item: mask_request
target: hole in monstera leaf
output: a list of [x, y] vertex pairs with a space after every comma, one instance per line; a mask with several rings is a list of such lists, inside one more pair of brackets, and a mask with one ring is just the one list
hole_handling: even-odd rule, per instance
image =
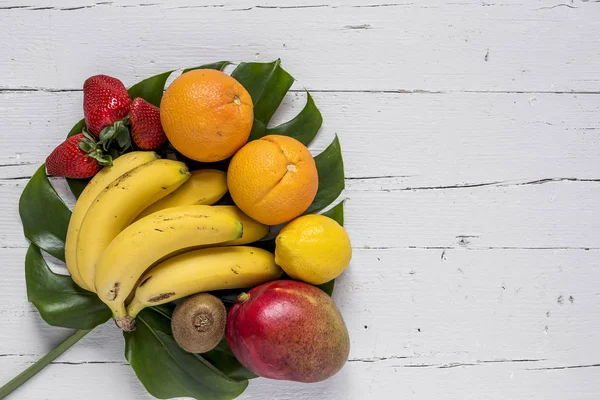
[[75, 204], [77, 200], [73, 194], [67, 182], [64, 178], [52, 177], [48, 177], [50, 183], [59, 196], [71, 211], [73, 209]]
[[57, 274], [66, 276], [70, 276], [65, 263], [57, 258], [48, 253], [44, 249], [40, 249], [41, 254], [44, 260], [52, 272]]
[[273, 115], [267, 126], [267, 129], [271, 129], [287, 122], [291, 120], [299, 114], [305, 106], [307, 99], [306, 92], [289, 91], [284, 97], [281, 103]]

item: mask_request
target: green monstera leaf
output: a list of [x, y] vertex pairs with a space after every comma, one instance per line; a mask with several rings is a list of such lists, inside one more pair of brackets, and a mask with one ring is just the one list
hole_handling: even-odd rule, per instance
[[345, 181], [341, 149], [338, 137], [336, 136], [333, 142], [321, 153], [315, 157], [315, 161], [318, 172], [319, 180], [319, 185], [317, 194], [313, 202], [306, 213], [314, 213], [323, 209], [329, 205], [339, 197], [345, 187]]
[[19, 204], [19, 213], [22, 221], [25, 237], [37, 246], [60, 260], [64, 261], [64, 244], [71, 212], [52, 186], [46, 174], [44, 163], [32, 177], [22, 193]]
[[28, 299], [38, 310], [43, 319], [50, 325], [75, 329], [91, 329], [107, 321], [111, 315], [109, 308], [97, 297], [95, 293], [89, 292], [78, 287], [69, 276], [57, 274], [51, 271], [44, 259], [39, 248], [32, 242], [26, 256], [25, 265]]
[[164, 399], [176, 397], [189, 397], [200, 400], [227, 400], [237, 398], [246, 388], [249, 383], [245, 379], [237, 380], [227, 376], [201, 355], [187, 353], [177, 345], [172, 335], [170, 323], [170, 312], [168, 308], [162, 307], [154, 307], [142, 311], [137, 319], [137, 327], [135, 331], [130, 333], [125, 333], [126, 346], [125, 355], [137, 376], [148, 392], [157, 398]]

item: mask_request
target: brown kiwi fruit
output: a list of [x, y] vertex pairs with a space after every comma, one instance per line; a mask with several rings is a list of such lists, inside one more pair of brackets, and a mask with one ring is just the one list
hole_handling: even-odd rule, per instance
[[225, 332], [227, 312], [223, 303], [216, 297], [207, 293], [201, 293], [189, 297], [178, 304], [173, 313], [171, 324], [173, 335], [178, 345], [188, 352], [193, 353], [205, 353], [215, 348], [219, 343], [223, 337]]

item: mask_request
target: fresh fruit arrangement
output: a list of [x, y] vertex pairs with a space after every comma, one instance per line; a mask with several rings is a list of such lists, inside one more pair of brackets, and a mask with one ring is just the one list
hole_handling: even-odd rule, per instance
[[[230, 63], [222, 62], [186, 69], [165, 88], [173, 70], [147, 79], [127, 89], [119, 79], [99, 74], [84, 81], [83, 119], [73, 127], [66, 140], [55, 148], [25, 188], [19, 206], [25, 234], [31, 244], [25, 260], [28, 297], [48, 324], [79, 330], [71, 338], [0, 390], [2, 399], [94, 328], [112, 318], [125, 335], [125, 356], [149, 393], [158, 398], [234, 399], [246, 389], [249, 379], [260, 377], [310, 383], [328, 379], [341, 369], [349, 356], [350, 338], [341, 314], [331, 297], [334, 281], [350, 263], [352, 249], [343, 225], [343, 202], [331, 207], [344, 188], [343, 164], [338, 139], [315, 158], [307, 147], [321, 128], [322, 117], [310, 95], [299, 116], [281, 125], [269, 128], [269, 122], [294, 81], [277, 60], [272, 63], [240, 63], [230, 76], [222, 71]], [[66, 179], [77, 201], [71, 213], [48, 179]], [[56, 274], [47, 266], [43, 252], [65, 262], [70, 276]]]

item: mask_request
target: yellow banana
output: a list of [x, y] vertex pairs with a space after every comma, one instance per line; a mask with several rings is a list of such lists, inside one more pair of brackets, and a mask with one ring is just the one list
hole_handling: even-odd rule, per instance
[[136, 222], [129, 226], [114, 239], [102, 255], [98, 263], [95, 278], [95, 285], [99, 297], [110, 307], [117, 322], [127, 315], [125, 309], [125, 301], [144, 272], [158, 261], [179, 250], [196, 246], [220, 243], [241, 237], [243, 229], [241, 222], [232, 217], [216, 211], [210, 206], [195, 205], [172, 208], [155, 213]]
[[159, 264], [146, 273], [141, 279], [133, 299], [127, 308], [128, 315], [133, 319], [145, 307], [173, 301], [196, 293], [209, 291], [252, 287], [281, 277], [283, 271], [275, 264], [273, 254], [263, 249], [245, 246], [235, 247], [216, 247], [192, 251], [167, 260]]
[[171, 194], [151, 205], [138, 216], [136, 221], [155, 212], [174, 207], [188, 205], [211, 205], [220, 200], [227, 191], [226, 173], [222, 171], [211, 169], [193, 171], [189, 180], [175, 191]]
[[88, 184], [80, 195], [75, 206], [70, 220], [65, 243], [65, 258], [67, 267], [75, 283], [86, 290], [94, 290], [85, 284], [77, 267], [76, 246], [79, 230], [85, 215], [93, 202], [100, 193], [113, 181], [125, 173], [145, 163], [158, 159], [158, 155], [153, 152], [143, 152], [140, 151], [128, 153], [114, 160], [113, 165], [102, 169]]
[[[228, 215], [240, 221], [243, 227], [243, 233], [241, 237], [237, 239], [219, 243], [218, 246], [232, 246], [249, 244], [258, 241], [267, 235], [269, 231], [269, 227], [258, 222], [252, 219], [242, 212], [238, 207], [230, 205], [222, 206], [211, 206], [216, 211]], [[168, 258], [194, 250], [210, 247], [214, 247], [214, 243], [207, 245], [195, 246], [192, 248], [183, 248], [168, 255]]]
[[94, 282], [96, 264], [104, 250], [119, 233], [132, 222], [135, 217], [149, 205], [172, 192], [188, 179], [190, 175], [184, 163], [166, 159], [162, 159], [146, 163], [126, 173], [114, 181], [101, 192], [93, 202], [84, 218], [80, 228], [77, 243], [77, 264], [84, 283], [91, 289], [95, 289]]
[[259, 240], [265, 237], [269, 231], [269, 227], [258, 222], [252, 219], [241, 211], [238, 207], [230, 205], [226, 205], [222, 206], [213, 206], [217, 211], [229, 215], [238, 220], [243, 224], [243, 234], [241, 238], [226, 242], [219, 245], [220, 246], [228, 246], [248, 244]]

